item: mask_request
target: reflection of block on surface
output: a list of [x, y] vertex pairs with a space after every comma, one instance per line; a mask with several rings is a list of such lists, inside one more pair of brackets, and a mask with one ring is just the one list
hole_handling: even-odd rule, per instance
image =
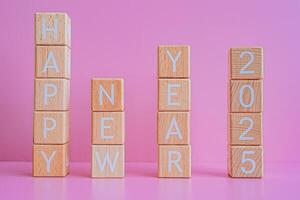
[[124, 83], [123, 79], [106, 79], [96, 78], [91, 80], [91, 94], [92, 92], [91, 100], [92, 110], [95, 111], [123, 111], [124, 109]]
[[233, 112], [262, 112], [263, 108], [262, 103], [263, 105], [262, 90], [262, 81], [260, 80], [231, 80], [230, 91], [230, 111]]
[[68, 143], [60, 145], [33, 145], [33, 176], [65, 176], [68, 174], [69, 170], [69, 160]]
[[190, 76], [190, 47], [187, 45], [162, 45], [158, 47], [158, 74], [159, 78], [189, 78]]
[[37, 144], [63, 144], [69, 141], [69, 111], [63, 111], [59, 112], [55, 111], [35, 111], [34, 114], [34, 143]]
[[70, 68], [71, 62], [70, 57], [70, 50], [68, 47], [64, 46], [36, 46], [35, 70], [35, 77], [38, 78], [64, 78], [69, 79], [70, 77]]
[[124, 175], [124, 145], [92, 145], [92, 177], [96, 178], [115, 177], [123, 177]]
[[71, 46], [71, 21], [67, 14], [65, 13], [44, 13], [40, 12], [35, 14], [35, 41], [36, 45], [62, 45]]
[[191, 177], [191, 149], [190, 145], [159, 145], [159, 151], [158, 174], [159, 177]]
[[231, 177], [258, 177], [258, 178], [263, 176], [263, 148], [260, 146], [230, 146], [229, 148], [228, 161], [228, 172]]
[[190, 142], [190, 116], [189, 112], [158, 112], [158, 140], [158, 144], [189, 144]]
[[229, 139], [228, 143], [231, 145], [261, 145], [262, 143], [262, 113], [230, 113], [229, 116]]
[[92, 144], [124, 144], [125, 131], [124, 116], [124, 112], [93, 112], [92, 115]]
[[159, 79], [158, 86], [158, 94], [159, 92], [158, 101], [158, 107], [159, 111], [189, 111], [191, 102], [190, 104], [191, 99], [190, 94], [190, 80], [188, 79]]
[[35, 110], [46, 110], [57, 111], [68, 110], [69, 108], [69, 98], [70, 92], [69, 88], [70, 86], [70, 82], [69, 80], [61, 79], [35, 79]]

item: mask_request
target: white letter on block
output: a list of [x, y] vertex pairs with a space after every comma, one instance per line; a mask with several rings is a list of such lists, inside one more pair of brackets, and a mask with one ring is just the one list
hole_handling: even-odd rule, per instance
[[100, 138], [107, 140], [109, 140], [113, 139], [113, 138], [112, 134], [111, 136], [105, 135], [104, 131], [106, 130], [104, 129], [111, 129], [111, 126], [109, 125], [104, 125], [105, 121], [113, 121], [113, 118], [111, 117], [102, 117], [100, 120]]
[[46, 20], [44, 16], [42, 18], [42, 39], [45, 40], [47, 35], [47, 32], [53, 32], [55, 40], [59, 39], [58, 38], [58, 20], [56, 16], [55, 16], [53, 20], [54, 20], [53, 23], [54, 23], [52, 29], [51, 27], [47, 27], [46, 22]]
[[[168, 140], [171, 135], [177, 135], [179, 139], [183, 139], [182, 138], [181, 130], [180, 130], [177, 122], [175, 117], [174, 115], [172, 119], [169, 127], [167, 133], [165, 140]], [[174, 132], [172, 132], [173, 128], [174, 127], [176, 131]]]
[[[172, 169], [172, 165], [174, 164], [177, 169], [180, 173], [184, 173], [183, 172], [179, 164], [179, 162], [181, 159], [181, 153], [177, 151], [168, 151], [168, 172], [171, 173]], [[178, 157], [176, 159], [172, 160], [172, 156], [175, 155]]]
[[[59, 68], [56, 61], [53, 51], [50, 51], [47, 56], [47, 59], [45, 63], [43, 68], [43, 72], [44, 72], [48, 71], [46, 70], [52, 68], [53, 70], [54, 68], [55, 72], [59, 72]], [[52, 65], [49, 65], [51, 61]]]
[[[52, 97], [56, 96], [57, 92], [57, 85], [50, 83], [48, 83], [44, 85], [44, 105], [47, 105], [48, 103], [48, 97]], [[48, 93], [48, 88], [52, 88], [53, 90], [53, 92], [52, 93]]]
[[98, 165], [100, 171], [103, 172], [105, 167], [107, 164], [108, 163], [110, 171], [113, 172], [115, 171], [116, 164], [119, 156], [119, 152], [116, 152], [113, 163], [111, 161], [109, 155], [109, 154], [107, 151], [104, 157], [104, 160], [102, 164], [100, 159], [98, 152], [95, 152], [96, 156], [96, 161]]
[[[57, 124], [55, 119], [53, 118], [49, 118], [45, 117], [44, 119], [43, 117], [43, 138], [46, 139], [48, 134], [48, 132], [52, 131], [56, 128]], [[47, 122], [49, 121], [51, 122], [51, 126], [49, 127], [47, 127]]]
[[181, 55], [181, 51], [178, 52], [175, 59], [173, 57], [169, 51], [167, 51], [167, 54], [170, 59], [171, 59], [172, 63], [172, 69], [174, 74], [176, 71], [176, 64], [178, 60]]
[[180, 104], [177, 102], [172, 102], [172, 96], [176, 96], [179, 94], [175, 92], [170, 91], [173, 89], [171, 88], [179, 88], [180, 86], [180, 84], [176, 84], [168, 83], [168, 99], [167, 97], [168, 101], [168, 106], [175, 106]]
[[105, 90], [101, 84], [100, 84], [99, 88], [100, 92], [99, 91], [100, 95], [99, 101], [100, 105], [103, 105], [103, 92], [105, 95], [112, 104], [113, 106], [114, 104], [114, 84], [111, 85], [111, 96], [109, 96], [109, 95], [106, 90]]
[[56, 153], [56, 151], [53, 151], [48, 160], [47, 156], [44, 151], [42, 151], [40, 152], [46, 163], [46, 168], [47, 174], [50, 174], [51, 168], [51, 162], [53, 159]]

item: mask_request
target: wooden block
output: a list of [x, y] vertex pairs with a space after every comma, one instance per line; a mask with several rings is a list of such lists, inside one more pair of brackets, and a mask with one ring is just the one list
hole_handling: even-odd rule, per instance
[[230, 113], [229, 116], [229, 144], [232, 145], [261, 145], [262, 143], [262, 113]]
[[91, 101], [93, 111], [123, 111], [124, 109], [124, 83], [123, 79], [106, 79], [94, 78], [96, 79], [92, 79], [91, 83], [92, 97], [91, 96], [92, 103]]
[[186, 45], [168, 45], [166, 46], [159, 46], [158, 49], [158, 74], [159, 78], [189, 78], [190, 76], [190, 46]]
[[230, 51], [230, 73], [231, 79], [262, 79], [263, 77], [263, 49], [261, 48], [231, 48]]
[[71, 45], [71, 21], [69, 17], [66, 13], [36, 13], [35, 16], [35, 44], [38, 45], [65, 45], [70, 47]]
[[92, 177], [95, 178], [120, 177], [124, 177], [124, 145], [92, 145]]
[[71, 65], [70, 49], [66, 46], [36, 46], [35, 67], [35, 77], [38, 78], [63, 78], [70, 79], [70, 63]]
[[233, 80], [232, 79], [231, 84], [230, 93], [231, 91], [230, 108], [231, 112], [262, 112], [263, 110], [263, 105], [262, 107], [263, 102], [262, 93], [262, 81], [260, 80]]
[[159, 94], [158, 99], [158, 107], [159, 111], [189, 111], [190, 109], [190, 103], [191, 99], [190, 94], [190, 79], [159, 79], [158, 86], [159, 86], [158, 90]]
[[157, 130], [158, 132], [158, 144], [189, 144], [190, 142], [190, 116], [189, 112], [158, 112], [158, 120], [157, 118], [158, 124]]
[[67, 110], [69, 109], [69, 105], [70, 85], [69, 80], [61, 79], [35, 79], [35, 110], [43, 110], [60, 111]]
[[158, 176], [161, 177], [191, 177], [191, 149], [190, 145], [159, 145], [159, 157]]
[[124, 112], [92, 112], [92, 144], [124, 144], [125, 130], [124, 116]]
[[58, 145], [33, 145], [33, 176], [66, 176], [69, 172], [69, 145], [67, 142], [66, 144]]
[[263, 148], [260, 146], [230, 146], [229, 149], [229, 155], [228, 153], [229, 159], [228, 157], [229, 163], [228, 172], [231, 177], [262, 177], [263, 175]]
[[69, 111], [52, 112], [48, 111], [35, 111], [34, 114], [34, 143], [37, 144], [63, 144], [69, 141]]

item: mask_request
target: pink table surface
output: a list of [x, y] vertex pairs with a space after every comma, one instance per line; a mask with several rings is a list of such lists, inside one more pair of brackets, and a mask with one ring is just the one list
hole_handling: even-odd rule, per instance
[[0, 162], [0, 199], [49, 199], [53, 200], [64, 199], [135, 199], [143, 200], [152, 199], [217, 199], [249, 199], [253, 200], [264, 199], [286, 199], [290, 200], [295, 199], [300, 199], [300, 163], [267, 163], [265, 166], [265, 175], [263, 179], [236, 179], [228, 178], [226, 174], [226, 165], [219, 163], [206, 163], [193, 168], [193, 176], [189, 179], [156, 178], [156, 165], [153, 163], [126, 163], [126, 177], [123, 179], [94, 179], [90, 178], [90, 165], [87, 163], [71, 163], [71, 172], [66, 178], [35, 178], [31, 176], [31, 162]]

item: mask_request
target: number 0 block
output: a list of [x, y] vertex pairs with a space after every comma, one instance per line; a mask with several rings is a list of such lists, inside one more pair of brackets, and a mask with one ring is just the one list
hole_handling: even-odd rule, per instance
[[263, 148], [260, 146], [231, 146], [229, 147], [228, 168], [228, 172], [231, 177], [262, 177], [263, 175]]

